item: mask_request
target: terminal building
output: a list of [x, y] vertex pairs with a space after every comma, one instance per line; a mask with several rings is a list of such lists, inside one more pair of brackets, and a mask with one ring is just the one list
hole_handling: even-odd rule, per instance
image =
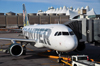
[[[30, 13], [29, 12], [28, 17], [30, 24], [54, 24], [61, 23], [62, 24], [66, 22], [67, 21], [69, 21], [69, 17], [71, 16], [61, 15], [57, 16], [56, 14], [50, 14], [48, 15], [43, 13], [39, 14], [35, 13]], [[18, 14], [11, 12], [9, 12], [5, 14], [4, 13], [0, 13], [0, 28], [19, 28], [23, 26], [23, 14], [21, 13], [16, 13]]]
[[[29, 12], [28, 17], [30, 24], [58, 24], [56, 23], [64, 24], [66, 22], [70, 21], [74, 19], [79, 19], [84, 18], [89, 19], [93, 18], [91, 19], [99, 19], [100, 17], [100, 15], [97, 15], [94, 10], [95, 9], [92, 9], [90, 10], [89, 6], [87, 6], [84, 8], [85, 7], [75, 9], [72, 7], [69, 8], [65, 6], [62, 8], [62, 7], [54, 9], [54, 7], [52, 7], [48, 8], [48, 10], [43, 12], [42, 10], [39, 10], [38, 13], [30, 13]], [[21, 13], [7, 12], [9, 13], [0, 13], [0, 28], [19, 28], [23, 26], [23, 14]]]
[[[74, 9], [73, 7], [66, 7], [66, 6], [58, 8], [55, 9], [54, 7], [49, 7], [48, 10], [43, 12], [42, 10], [40, 10], [38, 12], [39, 15], [40, 13], [53, 14], [55, 13], [57, 15], [58, 14], [59, 15], [59, 14], [65, 14], [66, 16], [70, 16], [70, 19], [80, 19], [80, 18], [83, 18], [82, 16], [84, 15], [84, 16], [86, 16], [86, 18], [88, 18], [89, 19], [91, 15], [91, 17], [94, 17], [96, 14], [93, 8], [90, 10], [89, 6], [87, 6], [85, 8], [84, 7], [78, 8], [77, 9]], [[89, 16], [89, 17], [88, 17]]]

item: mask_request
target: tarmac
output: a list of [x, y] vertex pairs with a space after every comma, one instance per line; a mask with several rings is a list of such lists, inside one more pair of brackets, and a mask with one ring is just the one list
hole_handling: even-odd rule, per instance
[[[57, 55], [54, 51], [50, 52], [45, 52], [45, 51], [50, 49], [46, 48], [40, 48], [42, 49], [34, 47], [30, 45], [27, 45], [27, 51], [26, 55], [22, 55], [18, 57], [11, 56], [9, 53], [4, 53], [3, 50], [8, 48], [11, 43], [10, 41], [4, 41], [0, 40], [0, 66], [65, 66], [61, 63], [57, 63], [57, 59], [50, 57], [48, 56], [57, 56]], [[88, 44], [86, 44], [86, 47], [83, 51], [79, 52], [74, 52], [74, 51], [62, 54], [63, 57], [68, 58], [66, 57], [71, 57], [73, 55], [88, 55], [89, 57], [90, 58], [95, 60], [93, 61], [100, 62], [100, 47], [93, 46], [93, 43], [92, 45]], [[1, 33], [0, 36], [0, 38], [24, 38], [21, 36], [17, 36], [21, 33]]]

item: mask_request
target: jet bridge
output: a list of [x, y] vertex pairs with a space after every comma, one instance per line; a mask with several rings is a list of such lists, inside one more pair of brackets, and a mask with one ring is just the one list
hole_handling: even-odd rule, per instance
[[73, 30], [77, 37], [79, 42], [86, 42], [91, 43], [95, 43], [95, 45], [100, 45], [100, 19], [82, 19], [80, 20], [72, 20], [68, 22], [65, 23], [65, 25], [69, 27]]

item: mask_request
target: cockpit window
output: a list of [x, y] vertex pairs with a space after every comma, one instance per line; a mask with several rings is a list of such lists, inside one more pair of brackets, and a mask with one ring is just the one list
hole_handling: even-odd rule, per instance
[[61, 35], [61, 31], [60, 33], [59, 31], [58, 36]]
[[54, 36], [66, 35], [70, 35], [69, 34], [68, 32], [56, 32]]
[[69, 32], [70, 33], [70, 35], [74, 35], [73, 31]]
[[57, 31], [54, 36], [55, 36], [59, 33]]
[[67, 32], [62, 32], [62, 35], [69, 35], [69, 33]]
[[73, 31], [69, 32], [56, 32], [54, 36], [58, 36], [62, 35], [66, 36], [70, 35], [74, 35]]

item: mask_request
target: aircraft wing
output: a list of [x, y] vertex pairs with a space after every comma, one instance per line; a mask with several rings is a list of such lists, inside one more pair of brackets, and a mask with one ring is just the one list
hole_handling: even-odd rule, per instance
[[29, 39], [22, 39], [10, 38], [0, 38], [0, 40], [6, 40], [17, 41], [28, 42], [37, 42], [35, 40]]
[[18, 31], [22, 31], [22, 29], [12, 29], [6, 28], [2, 28], [0, 29], [7, 30], [11, 30]]

